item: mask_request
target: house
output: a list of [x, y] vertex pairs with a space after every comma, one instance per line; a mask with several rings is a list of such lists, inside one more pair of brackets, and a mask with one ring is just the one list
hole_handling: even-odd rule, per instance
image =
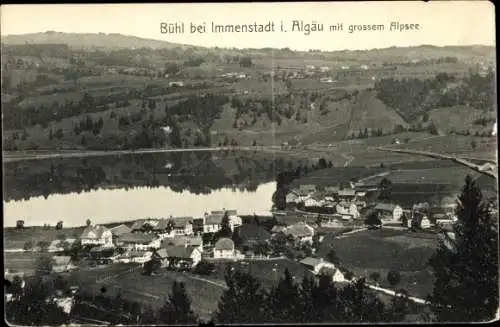
[[180, 87], [184, 86], [184, 85], [183, 81], [171, 81], [173, 82], [169, 82], [168, 85], [170, 87]]
[[128, 258], [123, 261], [123, 262], [130, 263], [135, 263], [143, 265], [147, 262], [150, 261], [153, 253], [152, 251], [135, 251], [128, 254]]
[[73, 265], [71, 261], [71, 257], [69, 256], [53, 256], [52, 259], [53, 264], [52, 268], [53, 272], [65, 272], [77, 268], [77, 266]]
[[140, 219], [135, 221], [131, 227], [132, 232], [134, 233], [138, 232], [139, 233], [152, 233], [157, 225], [159, 224], [160, 220], [156, 219]]
[[327, 186], [324, 191], [326, 195], [331, 196], [337, 196], [340, 189], [338, 186]]
[[156, 249], [160, 247], [161, 243], [161, 239], [155, 235], [151, 234], [143, 233], [129, 233], [127, 234], [123, 234], [119, 239], [119, 244], [121, 247], [130, 251], [145, 251], [151, 249]]
[[192, 235], [193, 233], [193, 224], [192, 222], [194, 218], [192, 217], [173, 217], [168, 220], [173, 224], [171, 224], [172, 228], [172, 233], [175, 235]]
[[390, 221], [394, 222], [398, 222], [401, 217], [403, 214], [403, 210], [399, 205], [384, 203], [379, 203], [375, 206], [374, 210], [379, 213], [380, 217], [381, 220], [384, 221], [388, 222]]
[[307, 242], [312, 243], [312, 239], [315, 233], [314, 228], [303, 222], [299, 222], [299, 223], [294, 224], [287, 227], [282, 231], [286, 235], [291, 235], [296, 241], [301, 242]]
[[313, 65], [306, 65], [306, 70], [314, 70], [317, 68]]
[[122, 235], [124, 234], [131, 233], [132, 231], [132, 229], [126, 225], [125, 224], [121, 224], [110, 229], [110, 230], [112, 234], [113, 238], [117, 238]]
[[97, 225], [86, 226], [81, 236], [81, 245], [113, 245], [113, 239], [111, 231], [105, 227]]
[[341, 200], [347, 201], [351, 201], [355, 198], [356, 194], [356, 191], [353, 189], [341, 189], [343, 190], [339, 190], [337, 195], [340, 201]]
[[314, 275], [327, 274], [331, 275], [334, 282], [344, 282], [345, 280], [344, 276], [342, 273], [334, 264], [327, 261], [322, 258], [316, 258], [308, 257], [300, 261], [300, 263], [311, 271]]
[[344, 226], [339, 220], [343, 218], [339, 215], [322, 215], [320, 216], [321, 222], [321, 226], [325, 227], [336, 228], [344, 227]]
[[50, 244], [47, 249], [48, 252], [59, 252], [64, 251], [64, 249], [62, 245], [63, 240], [52, 240]]
[[207, 213], [205, 214], [204, 233], [214, 233], [220, 230], [222, 226], [222, 220], [227, 211], [227, 213], [229, 220], [229, 224], [232, 230], [233, 230], [237, 227], [242, 225], [242, 221], [241, 217], [237, 216], [237, 212], [234, 210], [223, 210], [221, 211], [213, 211], [209, 214]]
[[217, 259], [236, 259], [236, 252], [234, 243], [231, 239], [227, 238], [220, 238], [216, 243], [213, 252], [213, 257]]
[[336, 205], [336, 212], [341, 215], [348, 215], [353, 217], [351, 218], [358, 219], [360, 216], [360, 214], [355, 203], [347, 203], [343, 201]]
[[169, 266], [168, 255], [167, 250], [164, 248], [160, 248], [160, 249], [153, 251], [151, 256], [151, 260], [157, 259], [160, 263], [160, 267], [162, 268], [165, 268]]
[[329, 67], [325, 66], [323, 66], [319, 68], [320, 72], [325, 73], [329, 71]]
[[90, 258], [100, 264], [107, 264], [111, 263], [115, 253], [115, 249], [110, 247], [105, 247], [99, 246], [91, 249], [90, 254]]
[[316, 190], [316, 186], [311, 184], [304, 184], [299, 186], [299, 191], [303, 192], [307, 192], [307, 195], [314, 193]]
[[191, 268], [196, 266], [200, 262], [202, 258], [202, 254], [196, 246], [184, 245], [165, 245], [161, 248], [166, 251], [166, 255], [168, 259], [168, 266], [178, 268]]
[[306, 207], [318, 207], [322, 205], [321, 198], [315, 195], [310, 195], [310, 196], [303, 200], [305, 208]]
[[292, 190], [286, 196], [286, 203], [297, 203], [301, 201], [301, 197], [297, 192]]
[[192, 246], [196, 248], [201, 252], [203, 252], [203, 240], [201, 236], [189, 235], [174, 235], [176, 236], [168, 237], [163, 239], [162, 242], [163, 245], [188, 246]]
[[320, 82], [323, 83], [332, 83], [335, 81], [330, 77], [322, 77], [324, 78], [320, 78]]
[[250, 247], [254, 245], [267, 242], [271, 238], [271, 234], [265, 229], [263, 227], [252, 224], [243, 224], [234, 231], [238, 231], [237, 232], [243, 246], [246, 246]]

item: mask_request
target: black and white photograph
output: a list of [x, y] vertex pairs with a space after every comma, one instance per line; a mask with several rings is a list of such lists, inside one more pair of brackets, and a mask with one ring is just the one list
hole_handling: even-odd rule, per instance
[[187, 325], [372, 324], [456, 323], [493, 322], [500, 318], [499, 300], [497, 91], [495, 9], [491, 1], [428, 1], [85, 4], [10, 4], [1, 6], [1, 88], [3, 209], [4, 319], [9, 326]]

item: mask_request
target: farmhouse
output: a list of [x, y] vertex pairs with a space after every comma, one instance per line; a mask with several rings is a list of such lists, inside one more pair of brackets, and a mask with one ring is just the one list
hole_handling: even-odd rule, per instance
[[222, 220], [226, 212], [227, 212], [229, 220], [229, 224], [232, 230], [237, 227], [242, 225], [242, 219], [238, 216], [236, 210], [226, 210], [228, 211], [213, 211], [209, 214], [205, 214], [204, 233], [214, 233], [220, 230], [222, 226]]
[[196, 248], [201, 252], [203, 252], [203, 240], [201, 236], [187, 235], [175, 235], [175, 236], [164, 238], [162, 242], [163, 245], [187, 246], [192, 246]]
[[356, 195], [356, 191], [353, 189], [343, 189], [338, 191], [338, 196], [339, 200], [350, 201], [354, 200], [354, 199]]
[[236, 252], [234, 243], [231, 239], [227, 238], [220, 238], [216, 243], [213, 252], [213, 257], [217, 259], [236, 259]]
[[299, 223], [294, 224], [287, 227], [283, 232], [286, 235], [291, 235], [296, 241], [301, 242], [307, 242], [312, 243], [312, 239], [314, 235], [314, 228], [303, 222], [299, 222]]
[[151, 249], [159, 248], [161, 244], [161, 239], [155, 236], [155, 235], [143, 233], [130, 233], [124, 234], [119, 238], [119, 245], [125, 249], [133, 251], [145, 251]]
[[101, 226], [93, 225], [86, 227], [81, 236], [81, 241], [82, 245], [112, 245], [113, 238], [110, 230], [105, 227]]
[[126, 234], [132, 232], [132, 229], [126, 225], [125, 224], [121, 224], [110, 229], [111, 233], [112, 233], [113, 237], [118, 237], [124, 234]]
[[250, 247], [256, 244], [268, 242], [267, 241], [271, 238], [271, 234], [267, 230], [262, 227], [252, 224], [243, 224], [235, 230], [238, 234], [241, 240], [243, 246], [247, 246]]
[[326, 274], [331, 275], [334, 282], [341, 282], [345, 281], [344, 275], [342, 273], [334, 264], [327, 261], [323, 260], [323, 258], [316, 258], [308, 257], [300, 261], [300, 263], [311, 271], [314, 275]]
[[112, 258], [114, 255], [115, 251], [114, 250], [116, 249], [109, 247], [103, 247], [99, 246], [91, 249], [90, 254], [90, 258], [100, 264], [108, 264], [112, 262]]
[[169, 219], [169, 222], [171, 222], [172, 229], [172, 233], [175, 235], [192, 235], [193, 233], [193, 224], [192, 222], [194, 218], [192, 217], [174, 217]]
[[307, 198], [303, 200], [305, 208], [306, 207], [318, 207], [322, 205], [322, 198], [319, 196], [313, 194], [313, 195], [308, 196]]
[[380, 219], [383, 221], [389, 222], [390, 221], [395, 222], [399, 221], [399, 220], [403, 214], [403, 210], [399, 205], [384, 203], [379, 203], [375, 206], [374, 210], [380, 215]]
[[181, 268], [185, 267], [190, 268], [195, 267], [201, 260], [202, 254], [196, 246], [183, 245], [166, 245], [162, 247], [166, 252], [168, 260], [168, 264], [170, 267]]

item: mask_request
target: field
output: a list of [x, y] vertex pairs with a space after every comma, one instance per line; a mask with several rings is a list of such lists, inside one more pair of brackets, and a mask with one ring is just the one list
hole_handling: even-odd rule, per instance
[[163, 270], [159, 275], [153, 276], [146, 276], [141, 274], [142, 268], [138, 265], [118, 264], [114, 264], [105, 267], [73, 271], [67, 276], [71, 285], [78, 285], [85, 290], [94, 294], [104, 293], [109, 296], [116, 296], [120, 291], [124, 298], [129, 298], [150, 305], [155, 309], [159, 309], [168, 298], [171, 291], [172, 284], [175, 280], [185, 282], [187, 292], [192, 300], [192, 309], [203, 319], [209, 319], [211, 314], [217, 307], [217, 303], [224, 288], [216, 283], [211, 283], [197, 279], [193, 275]]
[[405, 289], [413, 296], [424, 297], [432, 290], [433, 280], [427, 269], [426, 265], [429, 258], [434, 252], [437, 244], [436, 235], [430, 234], [420, 234], [401, 231], [383, 229], [372, 231], [362, 231], [340, 239], [335, 239], [331, 237], [325, 237], [318, 254], [325, 255], [332, 249], [336, 252], [342, 265], [358, 276], [368, 276], [374, 272], [378, 272], [382, 275], [381, 286], [391, 288], [385, 279], [388, 270], [398, 270], [402, 276], [400, 284], [396, 287]]
[[25, 243], [29, 241], [33, 242], [34, 245], [41, 241], [50, 242], [59, 238], [57, 237], [63, 235], [67, 238], [78, 238], [83, 231], [83, 227], [73, 228], [64, 228], [60, 230], [56, 230], [55, 228], [51, 228], [46, 230], [41, 227], [28, 227], [20, 230], [13, 228], [4, 228], [4, 249], [22, 249]]

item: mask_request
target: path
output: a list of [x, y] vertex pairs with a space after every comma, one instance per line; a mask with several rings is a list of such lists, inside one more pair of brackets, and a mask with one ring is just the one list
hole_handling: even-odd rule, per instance
[[[367, 287], [376, 291], [384, 293], [388, 295], [395, 296], [396, 296], [396, 292], [393, 290], [384, 288], [369, 284], [365, 284]], [[424, 299], [419, 298], [410, 296], [408, 298], [409, 300], [419, 304], [428, 304], [428, 302]]]
[[349, 235], [357, 233], [363, 231], [367, 230], [367, 227], [364, 227], [357, 229], [347, 232], [341, 234], [335, 237], [335, 239], [340, 239], [344, 238], [349, 237]]
[[220, 283], [210, 280], [200, 277], [186, 274], [187, 278], [188, 278], [205, 282], [222, 288], [225, 290], [229, 289], [225, 283]]
[[495, 171], [497, 164], [489, 162], [495, 167], [490, 169], [484, 169], [482, 165], [478, 165], [471, 162], [463, 158], [458, 157], [454, 155], [450, 155], [432, 152], [426, 151], [415, 150], [403, 149], [397, 149], [391, 148], [379, 147], [378, 150], [383, 151], [403, 153], [421, 155], [439, 159], [451, 160], [465, 166], [470, 168], [476, 171], [494, 178], [498, 180], [498, 175], [496, 171]]
[[239, 151], [246, 151], [265, 150], [268, 148], [264, 146], [247, 147], [238, 146], [234, 147], [203, 147], [193, 148], [171, 149], [149, 149], [127, 150], [92, 151], [77, 151], [54, 153], [46, 153], [34, 152], [18, 153], [12, 152], [8, 153], [4, 153], [4, 162], [10, 162], [30, 160], [39, 160], [55, 158], [89, 157], [96, 156], [124, 155], [133, 154], [162, 153], [195, 152], [224, 151], [236, 150]]

